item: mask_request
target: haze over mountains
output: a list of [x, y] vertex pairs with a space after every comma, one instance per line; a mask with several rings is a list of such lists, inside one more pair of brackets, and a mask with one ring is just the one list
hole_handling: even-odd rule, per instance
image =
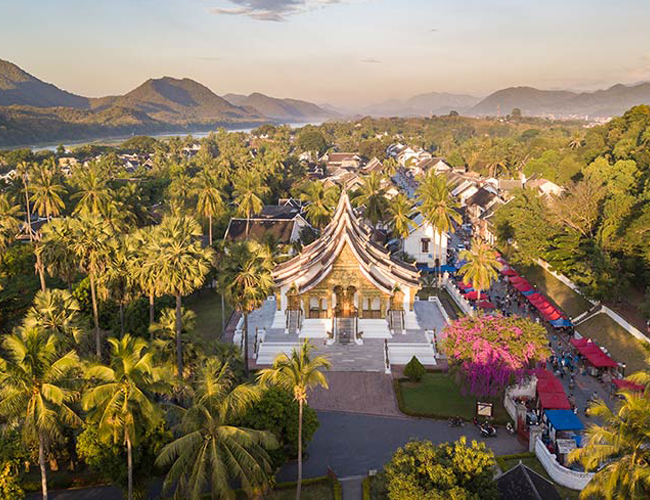
[[650, 104], [650, 82], [645, 82], [628, 86], [619, 84], [607, 89], [583, 93], [561, 90], [541, 90], [530, 87], [513, 87], [499, 90], [482, 99], [471, 95], [437, 92], [421, 94], [402, 101], [395, 99], [357, 109], [342, 110], [328, 104], [318, 105], [304, 100], [271, 97], [260, 93], [245, 95], [231, 93], [221, 97], [202, 84], [187, 78], [181, 79], [167, 77], [151, 79], [124, 95], [90, 98], [71, 93], [38, 79], [11, 62], [0, 60], [0, 147], [49, 141], [65, 141], [136, 134], [177, 133], [214, 129], [219, 126], [254, 126], [264, 123], [294, 123], [360, 116], [421, 116], [444, 115], [453, 110], [468, 116], [488, 116], [505, 115], [518, 107], [524, 115], [591, 119], [617, 116], [636, 104]]

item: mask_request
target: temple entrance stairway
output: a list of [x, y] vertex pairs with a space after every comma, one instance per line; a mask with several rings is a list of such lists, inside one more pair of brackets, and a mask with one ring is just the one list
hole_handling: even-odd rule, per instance
[[337, 340], [340, 344], [344, 345], [349, 344], [354, 341], [355, 333], [355, 318], [351, 317], [335, 317], [336, 326]]

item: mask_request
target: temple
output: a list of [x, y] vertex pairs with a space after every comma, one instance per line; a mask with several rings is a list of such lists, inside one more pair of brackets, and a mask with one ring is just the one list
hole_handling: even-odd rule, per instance
[[[332, 362], [332, 370], [353, 371], [391, 371], [391, 365], [405, 365], [414, 355], [426, 366], [436, 365], [435, 333], [442, 331], [448, 319], [437, 297], [427, 300], [418, 300], [419, 272], [414, 266], [395, 259], [386, 248], [371, 240], [372, 231], [354, 212], [348, 196], [344, 190], [331, 220], [318, 239], [304, 248], [298, 255], [279, 265], [273, 271], [274, 291], [263, 306], [249, 315], [249, 356], [259, 366], [270, 366], [279, 353], [288, 353], [307, 339]], [[232, 341], [243, 349], [243, 324], [240, 319]]]
[[330, 223], [315, 242], [304, 248], [301, 253], [290, 260], [277, 266], [273, 273], [277, 309], [275, 325], [283, 321], [288, 333], [298, 333], [300, 338], [328, 338], [333, 342], [358, 341], [362, 338], [391, 338], [396, 331], [403, 332], [407, 318], [414, 321], [413, 305], [416, 294], [419, 289], [419, 272], [415, 267], [393, 258], [388, 250], [371, 240], [371, 229], [355, 215], [347, 193], [344, 191]]

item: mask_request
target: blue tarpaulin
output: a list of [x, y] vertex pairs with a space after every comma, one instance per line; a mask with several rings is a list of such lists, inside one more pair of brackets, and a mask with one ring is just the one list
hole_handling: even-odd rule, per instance
[[531, 295], [537, 292], [533, 289], [531, 289], [527, 291], [522, 291], [521, 293], [526, 296], [527, 296]]
[[556, 320], [551, 320], [550, 323], [553, 326], [557, 328], [562, 327], [567, 327], [572, 326], [572, 325], [571, 321], [565, 318], [560, 318]]
[[431, 273], [444, 273], [446, 272], [451, 274], [456, 273], [457, 270], [455, 266], [445, 264], [439, 267], [428, 267], [427, 264], [419, 263], [416, 265], [418, 269]]
[[574, 413], [572, 410], [546, 410], [545, 413], [546, 417], [550, 424], [558, 431], [579, 431], [584, 429], [584, 425]]

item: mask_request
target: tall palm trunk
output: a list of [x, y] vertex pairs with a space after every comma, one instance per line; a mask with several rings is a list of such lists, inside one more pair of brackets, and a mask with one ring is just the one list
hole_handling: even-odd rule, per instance
[[132, 451], [132, 444], [129, 436], [127, 432], [126, 438], [127, 450], [127, 457], [128, 479], [128, 500], [133, 500], [133, 474]]
[[99, 326], [98, 307], [97, 302], [95, 281], [93, 273], [89, 273], [89, 279], [90, 283], [92, 304], [95, 331], [96, 351], [97, 358], [101, 357], [101, 343]]
[[[36, 267], [39, 277], [42, 292], [46, 291], [46, 286], [44, 268], [40, 254], [36, 245], [35, 247], [36, 263]], [[35, 244], [38, 245], [38, 243]]]
[[[154, 323], [155, 317], [155, 311], [154, 302], [155, 298], [153, 290], [149, 292], [149, 323], [150, 325]], [[152, 337], [153, 339], [153, 335], [152, 333]]]
[[178, 376], [179, 380], [183, 380], [183, 370], [182, 347], [181, 335], [182, 329], [182, 322], [181, 309], [182, 305], [181, 300], [181, 295], [177, 293], [176, 298], [176, 319], [175, 323], [176, 331], [176, 352]]
[[121, 301], [119, 305], [120, 328], [120, 332], [121, 336], [120, 338], [124, 337], [125, 332], [124, 303]]
[[212, 246], [213, 242], [212, 219], [212, 215], [210, 215], [208, 216], [209, 224], [209, 245]]
[[298, 475], [296, 497], [297, 500], [300, 500], [301, 494], [302, 470], [302, 433], [303, 411], [303, 400], [301, 397], [299, 400], [299, 408], [298, 445]]
[[45, 461], [44, 444], [44, 438], [42, 434], [43, 433], [39, 433], [39, 465], [41, 474], [42, 496], [43, 500], [47, 500], [48, 498], [47, 473]]
[[221, 324], [222, 328], [221, 332], [221, 336], [223, 336], [225, 332], [226, 323], [225, 310], [225, 299], [223, 291], [220, 295], [221, 299]]
[[23, 177], [23, 183], [25, 191], [26, 207], [26, 213], [30, 242], [33, 241], [32, 229], [31, 224], [31, 213], [30, 206], [29, 197], [26, 179], [26, 173]]
[[248, 379], [249, 375], [248, 347], [248, 312], [244, 310], [244, 329], [243, 333], [244, 339], [244, 343], [243, 356], [244, 360], [245, 378]]

